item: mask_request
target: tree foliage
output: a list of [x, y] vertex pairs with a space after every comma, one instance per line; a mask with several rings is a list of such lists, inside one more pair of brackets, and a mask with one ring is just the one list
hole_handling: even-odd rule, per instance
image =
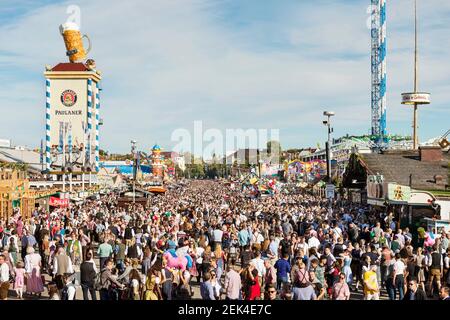
[[[354, 152], [350, 157], [345, 172], [343, 176], [342, 185], [347, 188], [360, 188], [364, 185], [361, 183], [366, 181], [367, 177], [366, 169], [362, 165], [360, 161], [360, 156]], [[356, 183], [352, 182], [356, 179]]]

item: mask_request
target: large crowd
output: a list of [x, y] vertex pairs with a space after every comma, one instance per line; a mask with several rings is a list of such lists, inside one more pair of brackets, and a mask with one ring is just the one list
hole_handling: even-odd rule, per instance
[[227, 299], [232, 300], [343, 300], [356, 299], [377, 300], [384, 296], [392, 300], [417, 300], [434, 299], [449, 300], [450, 274], [449, 270], [450, 250], [449, 245], [450, 233], [437, 234], [431, 246], [421, 229], [418, 241], [413, 241], [412, 230], [400, 228], [393, 212], [389, 210], [377, 211], [370, 207], [337, 200], [329, 211], [327, 201], [307, 192], [283, 189], [271, 195], [249, 195], [238, 182], [232, 184], [206, 180], [187, 182], [169, 190], [165, 194], [149, 197], [149, 206], [135, 205], [119, 206], [118, 194], [111, 193], [64, 208], [57, 208], [50, 212], [38, 207], [30, 219], [23, 219], [18, 210], [8, 221], [0, 221], [0, 299], [17, 298], [43, 298], [42, 294], [46, 291], [50, 300], [164, 300], [201, 298], [205, 300]]

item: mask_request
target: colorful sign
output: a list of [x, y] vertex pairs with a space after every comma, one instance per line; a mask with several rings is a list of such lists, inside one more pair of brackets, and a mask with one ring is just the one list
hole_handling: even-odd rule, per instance
[[61, 102], [64, 106], [69, 107], [73, 106], [77, 101], [77, 93], [72, 90], [66, 90], [62, 92], [61, 97]]
[[411, 196], [411, 189], [409, 186], [405, 186], [393, 183], [389, 183], [388, 186], [388, 200], [393, 201], [399, 202], [403, 202], [407, 203], [410, 200]]
[[49, 205], [51, 206], [58, 207], [68, 207], [69, 205], [69, 199], [62, 199], [54, 197], [50, 197], [49, 201]]
[[317, 159], [318, 160], [307, 161], [309, 162], [303, 162], [299, 160], [293, 160], [287, 164], [287, 171], [285, 166], [285, 168], [287, 175], [295, 178], [300, 177], [306, 176], [308, 180], [314, 180], [315, 178], [319, 178], [326, 175], [326, 161]]
[[100, 102], [99, 95], [99, 89], [95, 81], [85, 78], [77, 78], [78, 75], [71, 78], [62, 78], [69, 75], [59, 75], [63, 72], [49, 71], [45, 73], [47, 78], [46, 131], [46, 151], [45, 160], [47, 167], [50, 171], [59, 171], [63, 165], [62, 145], [66, 146], [66, 152], [68, 152], [67, 145], [71, 145], [72, 152], [70, 160], [75, 168], [75, 172], [80, 169], [84, 162], [91, 168], [97, 160], [96, 153], [98, 150], [99, 106]]
[[410, 105], [417, 104], [430, 104], [430, 94], [428, 93], [403, 93], [402, 96], [402, 104]]

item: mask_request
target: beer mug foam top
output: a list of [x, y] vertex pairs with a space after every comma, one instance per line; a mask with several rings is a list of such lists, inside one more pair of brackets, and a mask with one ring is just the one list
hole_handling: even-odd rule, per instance
[[[67, 52], [66, 53], [71, 63], [82, 61], [86, 59], [86, 56], [89, 52], [91, 48], [91, 45], [89, 37], [85, 35], [82, 36], [78, 25], [72, 22], [68, 22], [61, 25], [60, 28], [61, 35], [62, 35], [64, 40]], [[85, 38], [88, 40], [88, 48], [86, 51], [84, 48], [82, 39]]]
[[65, 31], [69, 30], [76, 31], [80, 31], [80, 29], [78, 25], [76, 23], [72, 22], [67, 22], [61, 25], [60, 26], [60, 31], [62, 35], [63, 35]]

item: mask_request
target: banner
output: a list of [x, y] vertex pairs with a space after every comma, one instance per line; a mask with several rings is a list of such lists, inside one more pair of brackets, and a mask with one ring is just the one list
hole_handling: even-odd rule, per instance
[[69, 203], [69, 199], [62, 199], [54, 197], [50, 197], [49, 201], [49, 205], [51, 206], [58, 207], [68, 207]]
[[[85, 162], [87, 166], [93, 165], [95, 158], [95, 145], [96, 138], [95, 131], [98, 124], [96, 104], [97, 104], [98, 89], [93, 81], [93, 85], [88, 87], [88, 83], [87, 79], [77, 79], [73, 78], [61, 79], [51, 79], [51, 85], [49, 88], [48, 115], [49, 119], [47, 127], [50, 151], [50, 167], [51, 171], [59, 171], [64, 162], [62, 155], [62, 147], [65, 146], [65, 150], [67, 157], [71, 153], [71, 161], [75, 171], [81, 170]], [[63, 128], [70, 123], [70, 127]]]

